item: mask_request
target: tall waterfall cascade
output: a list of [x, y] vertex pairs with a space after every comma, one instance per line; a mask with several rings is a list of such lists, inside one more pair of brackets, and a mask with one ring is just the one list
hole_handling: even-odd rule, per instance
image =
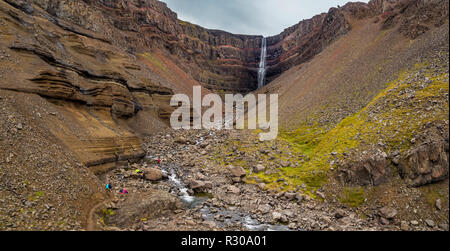
[[263, 87], [265, 83], [266, 65], [267, 48], [266, 39], [264, 36], [262, 39], [261, 56], [258, 72], [258, 89]]

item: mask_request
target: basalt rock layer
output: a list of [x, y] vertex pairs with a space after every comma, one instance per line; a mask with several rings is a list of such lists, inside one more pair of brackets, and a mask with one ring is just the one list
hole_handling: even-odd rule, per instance
[[[86, 166], [96, 166], [123, 160], [135, 159], [143, 156], [141, 141], [137, 134], [146, 134], [165, 126], [162, 120], [169, 109], [169, 100], [174, 91], [165, 80], [142, 63], [133, 55], [114, 45], [102, 35], [65, 22], [38, 7], [43, 6], [43, 0], [31, 5], [28, 1], [0, 1], [1, 26], [0, 31], [1, 40], [0, 89], [22, 93], [38, 94], [59, 107], [52, 117], [44, 117], [49, 122], [48, 129], [76, 154]], [[58, 2], [59, 6], [68, 7], [62, 2]]]
[[[190, 93], [193, 85], [201, 85], [208, 90], [245, 93], [257, 89], [257, 73], [262, 43], [262, 36], [237, 35], [222, 31], [206, 29], [180, 20], [164, 3], [154, 0], [143, 1], [131, 0], [72, 1], [38, 0], [23, 0], [17, 1], [5, 0], [0, 2], [2, 48], [3, 56], [1, 89], [38, 94], [51, 100], [68, 101], [93, 109], [107, 111], [109, 123], [114, 124], [122, 120], [130, 134], [149, 132], [156, 129], [149, 122], [161, 123], [152, 117], [167, 119], [173, 109], [169, 105], [170, 95], [174, 93]], [[368, 3], [351, 3], [300, 22], [278, 35], [267, 38], [267, 82], [274, 80], [284, 72], [299, 64], [309, 61], [352, 29], [353, 20], [374, 18], [372, 22], [381, 24], [381, 29], [397, 28], [403, 35], [414, 38], [435, 26], [442, 25], [448, 17], [448, 4], [441, 0], [419, 0], [387, 1], [375, 0]], [[131, 154], [125, 149], [134, 149], [139, 143], [138, 138], [132, 148], [114, 145], [93, 152], [108, 152], [86, 162], [95, 164], [128, 158]], [[8, 69], [15, 69], [15, 74], [8, 74]]]
[[[248, 92], [257, 89], [257, 73], [263, 36], [236, 35], [223, 31], [207, 29], [178, 19], [176, 14], [167, 7], [165, 3], [154, 0], [142, 1], [131, 0], [71, 1], [31, 0], [5, 1], [29, 15], [41, 9], [45, 11], [42, 15], [65, 30], [117, 46], [128, 52], [135, 54], [162, 51], [165, 57], [175, 64], [185, 73], [209, 89], [237, 92]], [[429, 29], [430, 25], [442, 24], [448, 14], [448, 6], [440, 0], [426, 1], [407, 0], [397, 1], [374, 0], [367, 3], [350, 3], [342, 7], [330, 9], [328, 13], [324, 13], [302, 21], [279, 34], [268, 38], [267, 68], [267, 83], [295, 65], [308, 61], [341, 36], [347, 33], [352, 28], [348, 21], [354, 18], [378, 17], [376, 21], [383, 22], [383, 27], [388, 27], [402, 22], [401, 32], [408, 36], [416, 37]], [[420, 9], [422, 15], [417, 15]], [[161, 66], [161, 61], [155, 63]]]

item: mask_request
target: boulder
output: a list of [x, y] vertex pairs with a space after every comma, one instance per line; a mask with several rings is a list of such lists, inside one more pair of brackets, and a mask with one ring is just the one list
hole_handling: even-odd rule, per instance
[[143, 171], [144, 173], [144, 179], [151, 181], [159, 181], [163, 179], [163, 174], [161, 170], [154, 168], [148, 168]]
[[288, 167], [292, 164], [288, 161], [284, 161], [284, 160], [280, 162], [281, 166], [284, 167]]
[[441, 199], [437, 199], [435, 203], [435, 205], [436, 209], [441, 210], [442, 210], [442, 203]]
[[404, 221], [402, 221], [400, 227], [401, 230], [404, 231], [409, 231], [409, 226], [408, 222]]
[[399, 165], [400, 176], [407, 182], [407, 184], [413, 187], [417, 187], [447, 179], [449, 175], [449, 158], [448, 143], [443, 141], [420, 145], [420, 146], [411, 150], [400, 160]]
[[433, 220], [428, 219], [426, 220], [425, 221], [426, 225], [431, 228], [434, 228], [435, 226], [435, 224]]
[[206, 185], [205, 184], [203, 181], [197, 180], [191, 180], [189, 183], [190, 190], [191, 189], [195, 190], [201, 188], [202, 188]]
[[365, 186], [371, 185], [376, 186], [380, 185], [388, 180], [394, 174], [389, 166], [389, 160], [382, 156], [374, 155], [376, 156], [369, 156], [359, 161], [353, 162], [348, 163], [338, 170], [338, 179], [341, 183], [354, 185]]
[[229, 169], [231, 173], [234, 177], [238, 177], [240, 178], [245, 176], [246, 174], [245, 170], [242, 167], [238, 166], [231, 166], [227, 169]]
[[262, 213], [262, 214], [266, 214], [270, 212], [272, 208], [268, 205], [261, 205], [258, 207], [258, 211]]
[[293, 200], [295, 199], [297, 194], [295, 193], [285, 193], [284, 196], [287, 200]]
[[266, 167], [260, 164], [258, 164], [258, 165], [254, 167], [254, 172], [256, 173], [260, 173], [265, 171], [266, 169]]
[[273, 222], [277, 222], [286, 223], [288, 222], [288, 218], [283, 213], [275, 211], [275, 212], [272, 213], [272, 218]]
[[177, 137], [175, 141], [176, 143], [183, 144], [187, 144], [187, 142], [186, 138], [185, 138], [181, 136], [179, 137]]
[[392, 220], [398, 213], [396, 209], [389, 207], [384, 207], [379, 210], [379, 214], [380, 216], [390, 220]]
[[346, 215], [344, 210], [340, 209], [337, 209], [334, 214], [334, 216], [336, 219], [340, 219], [345, 217], [345, 215]]
[[241, 191], [240, 190], [238, 187], [231, 185], [229, 186], [227, 187], [229, 188], [227, 188], [230, 193], [236, 194], [240, 194]]
[[194, 180], [190, 180], [188, 184], [189, 188], [193, 190], [195, 192], [206, 192], [213, 187], [213, 186], [212, 182], [206, 181]]

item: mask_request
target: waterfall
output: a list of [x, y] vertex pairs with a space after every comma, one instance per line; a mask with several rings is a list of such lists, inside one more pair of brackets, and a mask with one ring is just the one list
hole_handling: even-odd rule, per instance
[[264, 37], [262, 38], [261, 57], [258, 72], [258, 88], [260, 88], [264, 86], [265, 82], [264, 83], [265, 78], [266, 68], [266, 59], [267, 53], [266, 42], [266, 38]]

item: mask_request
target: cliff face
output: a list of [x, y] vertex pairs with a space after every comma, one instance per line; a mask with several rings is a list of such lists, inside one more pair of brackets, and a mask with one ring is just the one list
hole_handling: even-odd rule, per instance
[[[260, 60], [261, 42], [262, 36], [237, 35], [217, 30], [211, 30], [179, 20], [176, 13], [170, 10], [165, 3], [155, 0], [140, 1], [136, 0], [101, 0], [97, 1], [85, 0], [72, 1], [40, 0], [22, 0], [18, 1], [6, 0], [11, 4], [29, 13], [33, 12], [33, 4], [45, 10], [50, 17], [57, 18], [56, 23], [65, 29], [77, 32], [75, 27], [81, 27], [94, 33], [93, 37], [104, 40], [131, 53], [136, 54], [160, 50], [183, 71], [208, 89], [238, 92], [247, 92], [257, 88], [257, 70]], [[324, 13], [302, 21], [279, 34], [267, 39], [268, 50], [267, 67], [267, 82], [271, 81], [291, 67], [309, 60], [352, 28], [348, 19], [377, 16], [379, 22], [383, 22], [386, 28], [400, 23], [404, 34], [414, 38], [426, 31], [429, 19], [439, 23], [448, 15], [448, 10], [441, 0], [373, 0], [368, 3], [350, 3], [342, 7], [330, 9], [328, 13]], [[425, 11], [423, 15], [416, 15], [418, 9]]]
[[[142, 155], [139, 139], [135, 133], [149, 133], [164, 125], [159, 119], [167, 119], [172, 112], [169, 102], [172, 93], [191, 93], [191, 87], [200, 84], [213, 91], [248, 92], [257, 89], [257, 73], [262, 43], [262, 36], [236, 35], [222, 31], [206, 29], [177, 19], [177, 15], [163, 3], [155, 0], [140, 1], [136, 0], [2, 0], [0, 4], [0, 57], [0, 89], [37, 94], [61, 105], [61, 114], [76, 115], [70, 123], [68, 118], [53, 130], [67, 145], [72, 146], [86, 163], [92, 165], [111, 162]], [[403, 35], [413, 38], [448, 20], [448, 0], [375, 0], [368, 3], [351, 3], [299, 23], [287, 29], [279, 35], [267, 38], [267, 83], [289, 69], [311, 59], [352, 29], [352, 19], [362, 19], [376, 24], [385, 30], [396, 26]], [[14, 68], [14, 74], [9, 73]]]
[[268, 59], [267, 80], [271, 81], [290, 68], [301, 63], [305, 62], [313, 57], [332, 42], [342, 35], [348, 32], [351, 28], [344, 16], [343, 12], [336, 8], [332, 8], [328, 13], [315, 16], [310, 19], [301, 21], [300, 23], [287, 29], [279, 35], [268, 38]]
[[[20, 1], [6, 1], [29, 13], [33, 12], [33, 3], [44, 10], [52, 17], [56, 18], [54, 22], [65, 29], [80, 33], [76, 27], [80, 27], [92, 32], [91, 36], [120, 47], [131, 53], [142, 53], [156, 49], [165, 51], [167, 56], [183, 70], [209, 89], [239, 92], [247, 92], [257, 88], [257, 70], [260, 59], [261, 44], [262, 36], [254, 36], [238, 35], [216, 30], [210, 30], [177, 19], [177, 15], [168, 8], [166, 4], [155, 0], [141, 1], [134, 0], [130, 1], [119, 0], [83, 1], [24, 0]], [[272, 79], [292, 66], [310, 59], [324, 47], [350, 29], [342, 13], [337, 9], [331, 9], [328, 14], [321, 14], [287, 29], [279, 35], [268, 38], [268, 80]]]

